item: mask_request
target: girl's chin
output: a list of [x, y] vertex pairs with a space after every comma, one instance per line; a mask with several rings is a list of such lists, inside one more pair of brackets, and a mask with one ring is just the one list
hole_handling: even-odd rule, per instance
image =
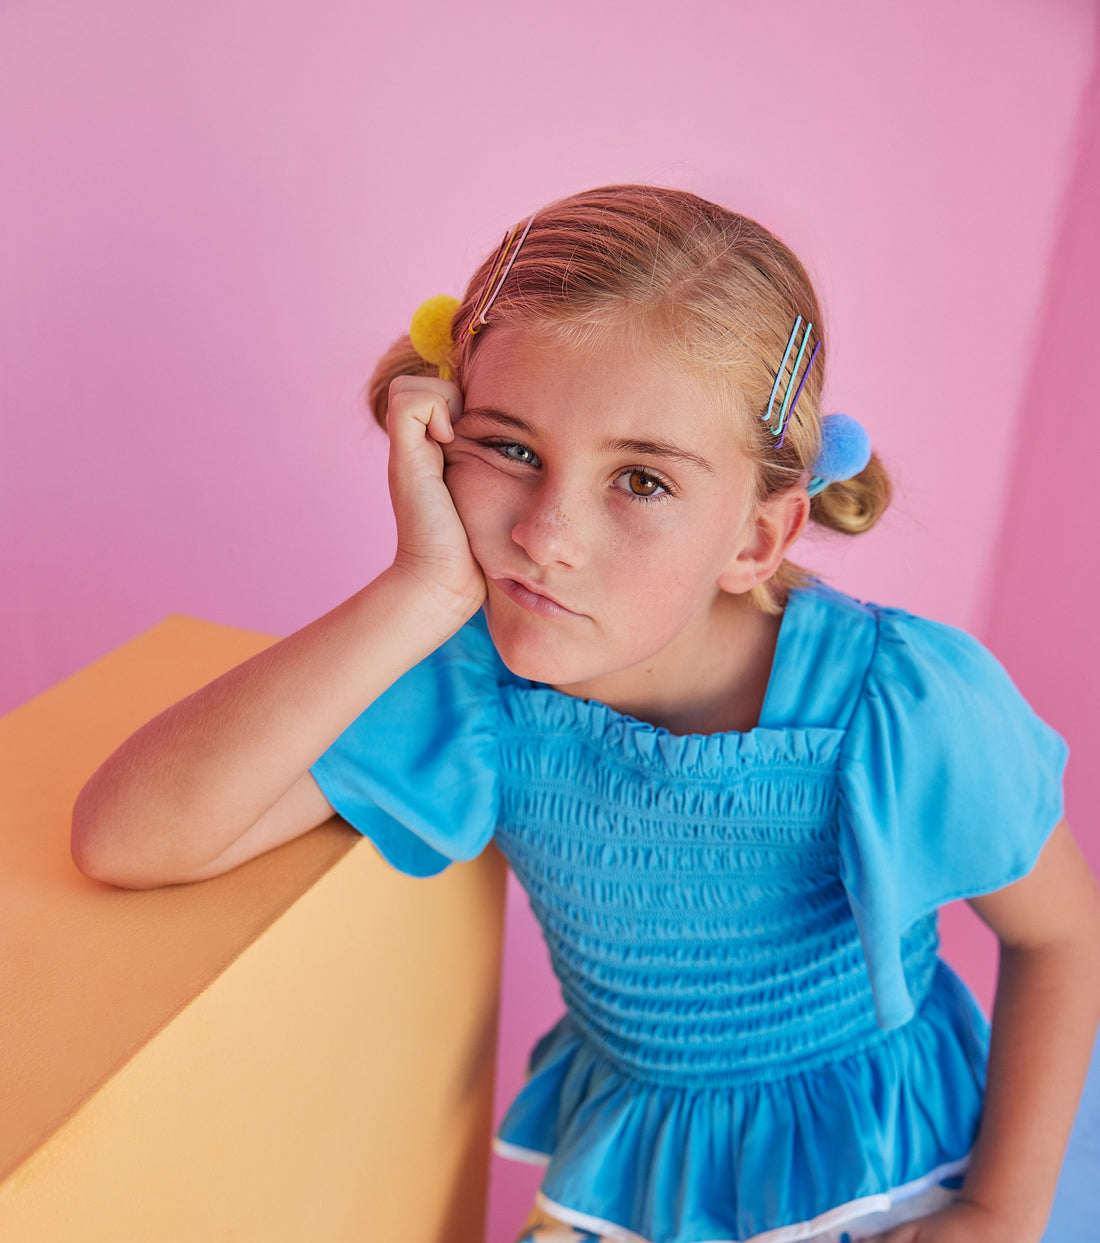
[[572, 697], [595, 700], [615, 707], [615, 700], [634, 684], [630, 674], [614, 656], [588, 650], [566, 649], [564, 645], [534, 644], [507, 633], [498, 636], [490, 622], [489, 628], [500, 658], [514, 676], [547, 686]]
[[523, 633], [527, 628], [495, 623], [492, 613], [488, 611], [487, 616], [489, 631], [499, 656], [511, 673], [517, 677], [568, 690], [569, 684], [588, 681], [606, 671], [594, 653], [578, 650], [578, 646], [547, 635]]
[[572, 662], [532, 652], [525, 646], [496, 643], [498, 654], [511, 673], [517, 677], [551, 686], [565, 688], [570, 683], [585, 679], [584, 671], [578, 674], [576, 667]]

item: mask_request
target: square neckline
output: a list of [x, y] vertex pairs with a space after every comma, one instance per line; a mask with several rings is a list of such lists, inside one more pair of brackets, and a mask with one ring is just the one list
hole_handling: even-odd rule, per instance
[[771, 663], [767, 685], [756, 724], [746, 730], [723, 730], [706, 733], [695, 732], [677, 733], [670, 729], [620, 711], [602, 700], [569, 695], [546, 683], [528, 678], [527, 684], [530, 689], [548, 692], [567, 700], [600, 708], [614, 718], [629, 724], [632, 728], [653, 731], [654, 735], [682, 739], [694, 739], [749, 738], [761, 731], [789, 728], [789, 726], [771, 724], [773, 700], [778, 698], [780, 682], [785, 676], [789, 663], [787, 649], [795, 647], [795, 636], [800, 627], [797, 617], [802, 610], [802, 597], [812, 596], [822, 585], [817, 579], [805, 587], [791, 588], [785, 603]]

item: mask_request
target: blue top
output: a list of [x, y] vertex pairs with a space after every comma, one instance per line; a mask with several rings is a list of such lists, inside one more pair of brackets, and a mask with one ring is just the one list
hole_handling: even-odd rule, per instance
[[966, 991], [936, 956], [935, 910], [946, 901], [993, 891], [1027, 874], [1060, 814], [1065, 744], [1032, 713], [1000, 666], [975, 640], [949, 627], [867, 604], [820, 585], [791, 594], [759, 725], [748, 733], [680, 736], [512, 675], [496, 655], [482, 619], [476, 618], [375, 702], [312, 768], [331, 804], [402, 871], [425, 876], [479, 852], [494, 835], [528, 893], [562, 987], [567, 1016], [535, 1047], [530, 1078], [500, 1127], [503, 1141], [549, 1160], [542, 1193], [577, 1219], [611, 1224], [660, 1243], [738, 1240], [811, 1219], [837, 1206], [912, 1183], [967, 1156], [980, 1109], [987, 1027]]

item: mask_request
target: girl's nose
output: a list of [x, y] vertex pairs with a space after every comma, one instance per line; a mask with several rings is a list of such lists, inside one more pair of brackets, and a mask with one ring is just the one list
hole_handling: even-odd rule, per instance
[[531, 494], [526, 509], [512, 529], [512, 539], [535, 564], [542, 566], [558, 565], [578, 569], [585, 560], [583, 540], [575, 518], [570, 516], [561, 496], [546, 496], [539, 490]]

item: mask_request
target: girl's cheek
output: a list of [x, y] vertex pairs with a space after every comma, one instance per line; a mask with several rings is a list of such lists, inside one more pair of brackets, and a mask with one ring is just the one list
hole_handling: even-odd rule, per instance
[[445, 454], [446, 481], [453, 490], [456, 486], [471, 492], [479, 489], [486, 492], [489, 488], [507, 486], [508, 472], [500, 469], [497, 463], [475, 452], [456, 450], [449, 456]]
[[467, 452], [457, 451], [451, 455], [445, 455], [445, 480], [452, 493], [470, 493], [477, 490], [481, 481], [489, 474], [489, 470], [484, 462]]
[[699, 522], [673, 498], [649, 503], [624, 501], [616, 525], [623, 539], [640, 545], [663, 546], [679, 541], [686, 556], [690, 554], [699, 537]]
[[445, 481], [460, 519], [471, 536], [493, 526], [496, 520], [494, 515], [501, 503], [499, 484], [495, 491], [490, 476], [493, 472], [478, 468], [478, 463], [464, 462], [447, 471]]

